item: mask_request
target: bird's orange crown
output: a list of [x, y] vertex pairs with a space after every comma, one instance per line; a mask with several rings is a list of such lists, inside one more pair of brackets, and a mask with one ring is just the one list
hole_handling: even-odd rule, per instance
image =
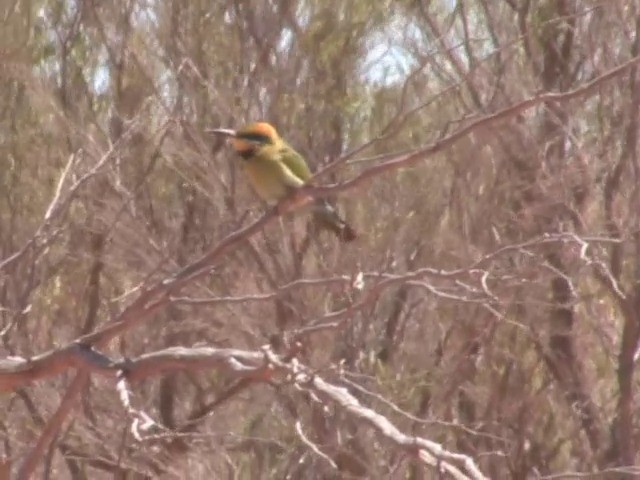
[[240, 153], [255, 150], [257, 144], [274, 144], [278, 142], [280, 138], [276, 130], [271, 124], [264, 122], [255, 122], [247, 125], [238, 130], [232, 143], [235, 150]]
[[266, 122], [256, 122], [246, 125], [237, 131], [238, 136], [253, 135], [258, 135], [274, 140], [278, 139], [279, 135], [276, 130], [274, 126]]

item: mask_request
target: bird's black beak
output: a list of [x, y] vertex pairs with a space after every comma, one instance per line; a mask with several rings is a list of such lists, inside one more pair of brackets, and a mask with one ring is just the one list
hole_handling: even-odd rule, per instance
[[231, 129], [218, 128], [216, 129], [209, 129], [205, 130], [206, 133], [210, 133], [213, 134], [226, 136], [231, 137], [237, 137], [237, 133], [235, 130]]

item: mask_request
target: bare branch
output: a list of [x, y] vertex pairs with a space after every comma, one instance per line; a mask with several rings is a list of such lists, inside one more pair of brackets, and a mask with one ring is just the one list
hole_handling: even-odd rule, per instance
[[[640, 60], [640, 56], [636, 56], [623, 64], [606, 72], [583, 86], [567, 92], [559, 93], [542, 93], [494, 113], [485, 115], [432, 144], [420, 149], [414, 153], [386, 161], [376, 166], [372, 166], [352, 179], [339, 184], [328, 186], [310, 186], [304, 188], [305, 193], [317, 197], [330, 196], [351, 189], [364, 183], [372, 178], [396, 169], [411, 166], [450, 147], [474, 131], [514, 117], [542, 103], [554, 103], [565, 102], [579, 98], [584, 98], [596, 93], [600, 86], [622, 74], [636, 65]], [[313, 176], [312, 181], [321, 176], [332, 167], [333, 161]]]

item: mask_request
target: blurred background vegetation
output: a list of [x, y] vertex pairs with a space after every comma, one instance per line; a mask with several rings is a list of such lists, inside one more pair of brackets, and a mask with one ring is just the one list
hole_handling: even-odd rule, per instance
[[[0, 345], [2, 355], [32, 356], [64, 344], [114, 318], [146, 286], [175, 272], [262, 211], [223, 141], [204, 134], [206, 127], [237, 127], [251, 120], [268, 120], [317, 168], [343, 154], [367, 146], [323, 181], [344, 181], [385, 159], [427, 145], [468, 122], [543, 92], [568, 93], [639, 54], [640, 10], [635, 0], [381, 0], [270, 0], [188, 1], [5, 0], [0, 5]], [[362, 307], [348, 311], [339, 326], [307, 337], [299, 359], [353, 392], [366, 405], [387, 416], [405, 432], [424, 436], [475, 459], [489, 478], [543, 478], [565, 472], [637, 473], [639, 436], [637, 352], [640, 335], [640, 168], [638, 140], [639, 78], [635, 67], [571, 101], [543, 103], [508, 121], [475, 130], [450, 148], [411, 168], [387, 172], [339, 197], [339, 206], [362, 234], [356, 245], [341, 245], [324, 234], [304, 249], [305, 218], [275, 222], [224, 258], [208, 278], [186, 287], [184, 297], [108, 347], [110, 354], [132, 356], [170, 346], [199, 344], [252, 349], [367, 298]], [[137, 443], [110, 379], [94, 378], [75, 415], [58, 435], [42, 467], [43, 478], [435, 478], [356, 421], [285, 386], [255, 385], [215, 404], [232, 380], [213, 372], [168, 375], [135, 385], [135, 402], [167, 429], [165, 435]], [[32, 445], [59, 402], [70, 378], [61, 376], [3, 396], [0, 418], [4, 458], [18, 460]], [[312, 452], [294, 432], [295, 419], [302, 419], [307, 433], [337, 465], [337, 470]], [[281, 290], [302, 278], [320, 281]], [[57, 191], [62, 202], [46, 215]], [[351, 283], [363, 271], [362, 291]], [[408, 273], [431, 268], [410, 279]]]

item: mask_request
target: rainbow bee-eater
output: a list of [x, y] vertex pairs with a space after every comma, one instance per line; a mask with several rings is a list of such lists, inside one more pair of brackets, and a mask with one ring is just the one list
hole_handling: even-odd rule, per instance
[[[234, 150], [240, 156], [242, 167], [256, 193], [265, 201], [272, 204], [293, 196], [308, 182], [312, 174], [304, 158], [284, 140], [280, 136], [274, 127], [267, 122], [252, 123], [237, 130], [227, 129], [212, 129], [207, 132], [231, 137]], [[357, 237], [354, 229], [341, 218], [334, 207], [324, 198], [317, 198], [312, 200], [313, 221], [320, 227], [332, 231], [341, 241], [348, 242], [353, 240]]]

